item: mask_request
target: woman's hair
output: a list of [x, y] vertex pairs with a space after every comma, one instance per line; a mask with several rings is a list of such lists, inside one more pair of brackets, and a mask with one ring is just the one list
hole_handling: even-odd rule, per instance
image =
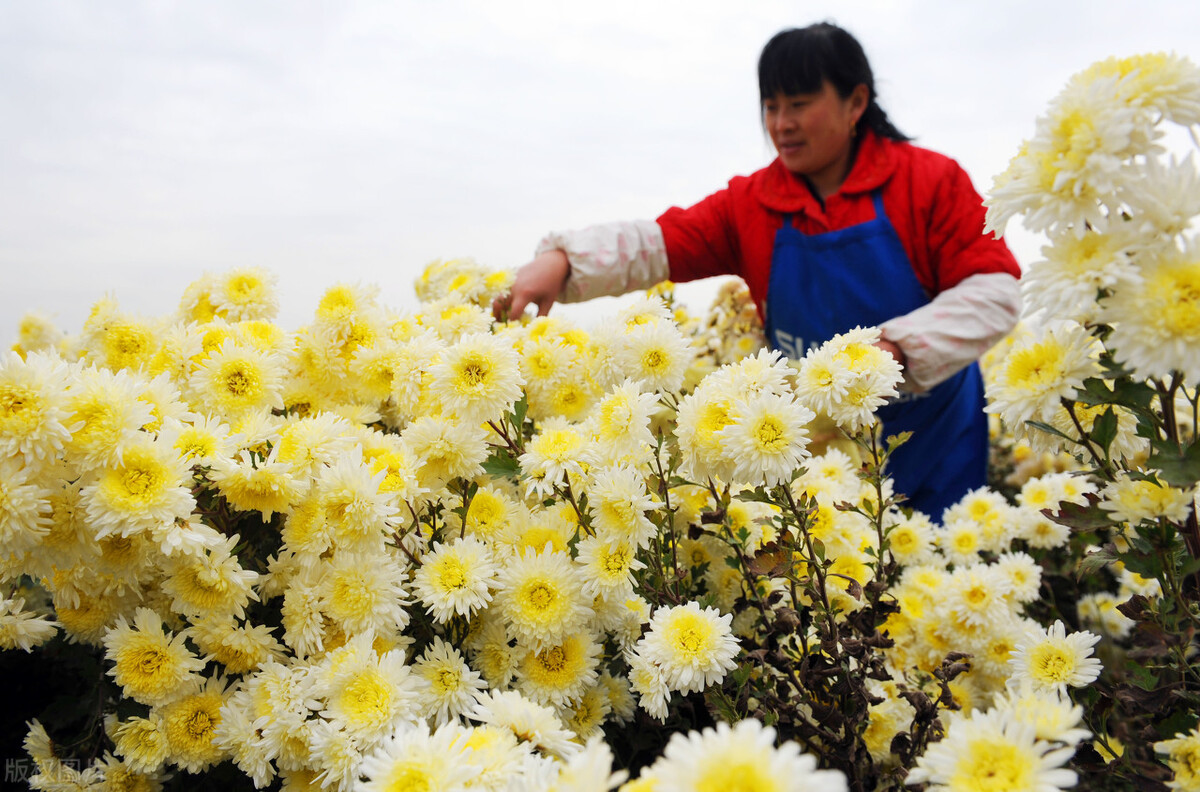
[[825, 80], [829, 81], [842, 98], [847, 98], [858, 84], [867, 86], [869, 102], [857, 125], [858, 132], [867, 127], [882, 137], [904, 142], [911, 139], [895, 127], [877, 101], [873, 74], [865, 53], [858, 41], [847, 31], [831, 23], [821, 22], [804, 28], [783, 30], [770, 39], [761, 52], [758, 67], [760, 97], [763, 102], [780, 93], [788, 95], [818, 92]]

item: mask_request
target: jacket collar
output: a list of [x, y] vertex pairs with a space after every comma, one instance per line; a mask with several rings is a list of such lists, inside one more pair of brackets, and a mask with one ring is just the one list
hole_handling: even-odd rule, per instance
[[[856, 194], [874, 191], [884, 184], [896, 169], [897, 159], [894, 141], [881, 138], [871, 131], [867, 131], [860, 142], [853, 166], [846, 179], [836, 194]], [[801, 177], [794, 175], [784, 167], [777, 157], [763, 172], [758, 184], [757, 197], [767, 209], [785, 213], [806, 213], [812, 215], [823, 214], [820, 206]]]

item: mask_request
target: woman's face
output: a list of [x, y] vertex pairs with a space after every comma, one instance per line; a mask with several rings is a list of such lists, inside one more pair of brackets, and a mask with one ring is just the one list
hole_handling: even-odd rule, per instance
[[859, 85], [844, 99], [829, 81], [824, 81], [820, 90], [812, 93], [786, 95], [781, 92], [765, 100], [763, 106], [765, 125], [782, 162], [790, 172], [808, 177], [824, 196], [835, 192], [848, 173], [852, 146], [852, 131], [867, 106], [868, 90], [865, 85]]

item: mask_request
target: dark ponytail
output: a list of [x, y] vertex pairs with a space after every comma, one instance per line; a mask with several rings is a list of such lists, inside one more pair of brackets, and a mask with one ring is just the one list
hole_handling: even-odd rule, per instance
[[827, 79], [842, 98], [847, 98], [858, 84], [867, 85], [869, 104], [855, 127], [860, 133], [868, 128], [883, 137], [902, 142], [911, 139], [896, 128], [877, 101], [873, 74], [865, 53], [858, 41], [848, 32], [832, 23], [822, 22], [804, 28], [784, 30], [772, 37], [764, 47], [758, 65], [760, 100], [764, 102], [779, 93], [790, 95], [818, 92]]

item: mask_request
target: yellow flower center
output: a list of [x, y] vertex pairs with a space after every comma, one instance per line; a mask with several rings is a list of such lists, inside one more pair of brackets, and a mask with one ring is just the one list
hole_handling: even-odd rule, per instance
[[697, 792], [777, 792], [782, 789], [777, 779], [771, 777], [759, 763], [746, 760], [735, 760], [731, 761], [709, 762], [697, 785]]
[[783, 423], [777, 418], [773, 416], [767, 416], [760, 419], [755, 425], [752, 435], [760, 451], [768, 453], [780, 453], [788, 448], [788, 440]]
[[952, 789], [969, 789], [981, 792], [1000, 792], [1031, 789], [1033, 780], [1033, 758], [1017, 746], [1003, 740], [979, 739], [968, 744], [967, 752], [958, 763], [948, 785]]
[[443, 559], [437, 570], [436, 580], [440, 588], [447, 590], [459, 590], [467, 587], [467, 575], [460, 558], [448, 557]]
[[1070, 680], [1075, 669], [1075, 656], [1066, 648], [1050, 643], [1043, 643], [1035, 647], [1030, 656], [1031, 672], [1035, 679], [1045, 684], [1065, 684]]

